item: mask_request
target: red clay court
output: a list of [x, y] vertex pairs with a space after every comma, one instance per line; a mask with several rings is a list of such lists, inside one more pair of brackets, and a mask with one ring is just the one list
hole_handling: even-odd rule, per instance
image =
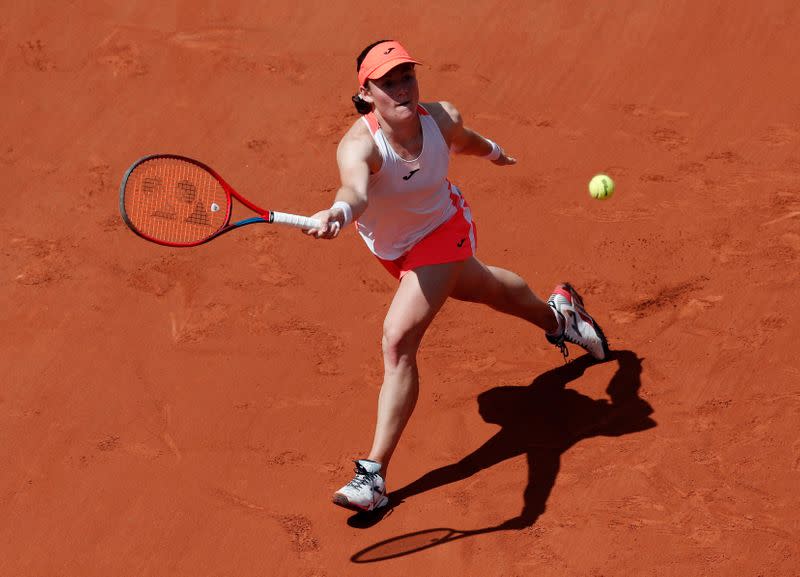
[[[798, 353], [800, 222], [800, 4], [786, 1], [569, 1], [410, 3], [384, 8], [364, 2], [42, 2], [8, 4], [0, 26], [1, 116], [0, 164], [7, 178], [0, 215], [3, 384], [0, 391], [0, 575], [17, 577], [486, 576], [697, 576], [786, 577], [800, 575], [800, 362]], [[118, 187], [126, 167], [145, 154], [167, 152], [194, 157], [215, 168], [246, 197], [273, 210], [310, 214], [329, 205], [338, 184], [335, 144], [354, 119], [355, 57], [365, 45], [380, 38], [399, 38], [423, 64], [418, 70], [422, 100], [451, 100], [471, 126], [505, 147], [520, 163], [503, 169], [475, 158], [456, 158], [450, 174], [471, 204], [480, 232], [479, 258], [521, 273], [541, 297], [563, 279], [580, 289], [617, 353], [611, 361], [593, 366], [574, 348], [570, 365], [529, 325], [474, 305], [449, 301], [422, 343], [420, 402], [393, 461], [388, 485], [400, 502], [377, 523], [366, 524], [330, 503], [330, 494], [351, 476], [352, 460], [368, 450], [381, 374], [380, 327], [395, 284], [351, 229], [333, 242], [316, 242], [291, 229], [255, 225], [193, 249], [170, 249], [145, 242], [127, 230], [118, 213]], [[588, 197], [587, 181], [601, 171], [616, 179], [615, 198], [601, 203]]]

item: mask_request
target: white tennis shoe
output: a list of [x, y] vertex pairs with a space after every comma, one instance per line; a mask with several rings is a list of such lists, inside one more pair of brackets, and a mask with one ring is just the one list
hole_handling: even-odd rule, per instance
[[555, 287], [547, 302], [553, 311], [558, 321], [559, 327], [555, 334], [546, 334], [548, 341], [558, 347], [566, 359], [568, 355], [566, 341], [580, 346], [598, 360], [605, 360], [610, 354], [608, 344], [600, 326], [596, 322], [586, 311], [581, 297], [570, 284], [565, 283]]
[[355, 477], [346, 485], [333, 494], [332, 502], [343, 507], [360, 511], [371, 511], [386, 506], [389, 500], [386, 492], [384, 479], [380, 474], [381, 464], [374, 461], [363, 459], [355, 461]]

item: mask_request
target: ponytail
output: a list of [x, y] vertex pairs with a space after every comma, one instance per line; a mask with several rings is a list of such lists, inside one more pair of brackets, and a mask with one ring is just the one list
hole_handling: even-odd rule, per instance
[[372, 105], [366, 101], [361, 98], [360, 94], [355, 94], [352, 98], [356, 111], [360, 114], [363, 115], [370, 113], [372, 110]]

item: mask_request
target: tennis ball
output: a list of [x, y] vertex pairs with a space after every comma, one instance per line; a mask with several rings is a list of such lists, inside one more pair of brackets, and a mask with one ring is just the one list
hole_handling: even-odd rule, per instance
[[588, 186], [590, 195], [595, 199], [602, 200], [609, 198], [613, 195], [615, 187], [613, 180], [608, 176], [604, 174], [598, 174], [591, 179]]

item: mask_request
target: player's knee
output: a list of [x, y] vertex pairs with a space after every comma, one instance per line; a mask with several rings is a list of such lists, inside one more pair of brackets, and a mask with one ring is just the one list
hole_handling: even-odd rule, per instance
[[409, 354], [414, 355], [419, 345], [421, 338], [421, 331], [415, 327], [401, 326], [397, 324], [389, 322], [385, 322], [383, 327], [382, 346], [384, 355], [394, 358], [398, 358]]

